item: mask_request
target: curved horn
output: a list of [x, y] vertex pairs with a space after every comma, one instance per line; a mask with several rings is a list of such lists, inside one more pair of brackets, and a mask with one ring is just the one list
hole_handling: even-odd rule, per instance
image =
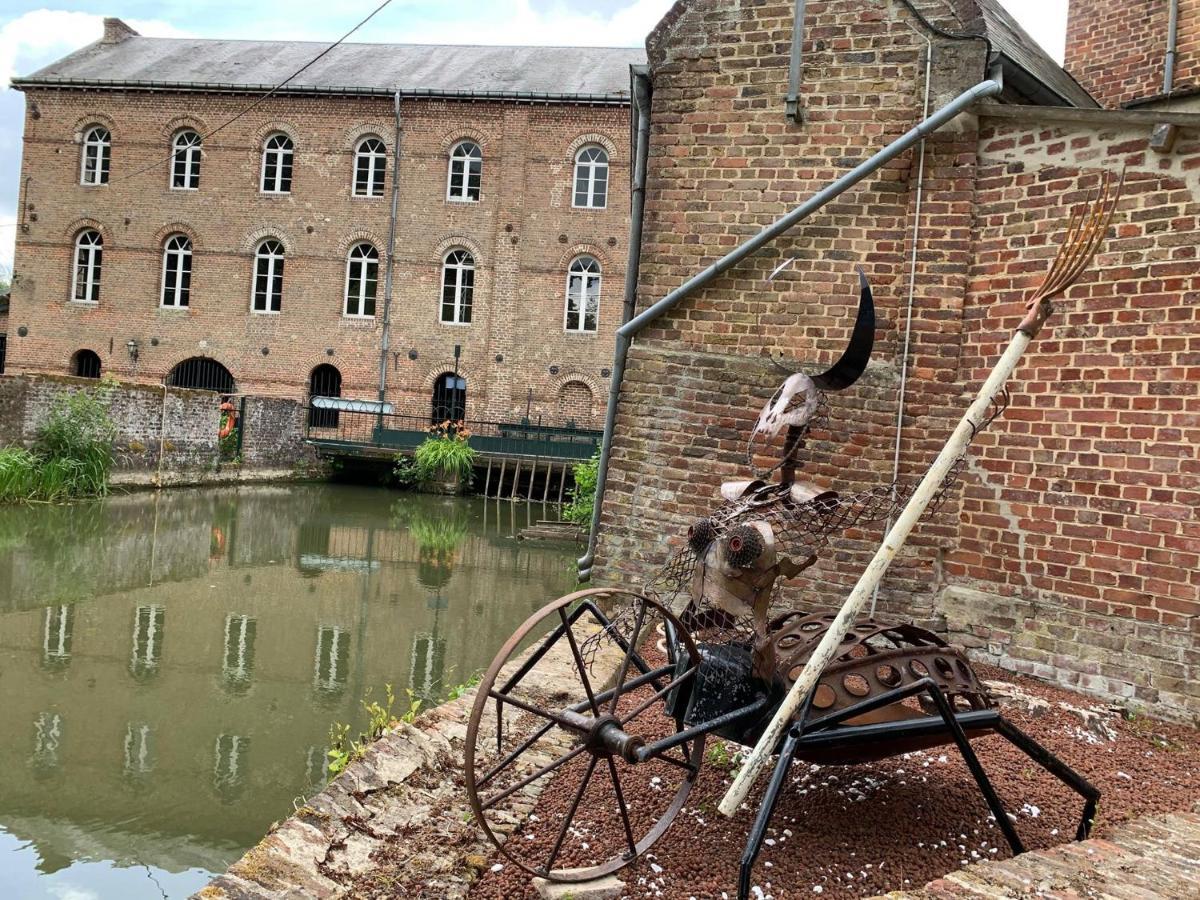
[[876, 321], [872, 293], [863, 270], [859, 267], [860, 299], [856, 320], [849, 344], [840, 358], [829, 370], [812, 378], [815, 385], [823, 391], [840, 391], [854, 384], [866, 369], [873, 347]]

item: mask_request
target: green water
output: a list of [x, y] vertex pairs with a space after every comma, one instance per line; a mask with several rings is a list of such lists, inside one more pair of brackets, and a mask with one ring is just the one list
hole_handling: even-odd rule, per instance
[[67, 507], [0, 508], [0, 896], [7, 898], [153, 898], [187, 896], [224, 868], [327, 780], [325, 757], [330, 722], [361, 722], [359, 701], [370, 686], [378, 696], [385, 681], [431, 699], [486, 666], [497, 647], [531, 611], [572, 588], [574, 547], [518, 543], [515, 531], [546, 513], [538, 506], [428, 497], [359, 486], [251, 486], [129, 495]]

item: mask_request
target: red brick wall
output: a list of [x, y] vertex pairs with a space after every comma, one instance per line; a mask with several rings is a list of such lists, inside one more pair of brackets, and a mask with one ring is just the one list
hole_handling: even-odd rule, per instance
[[[713, 506], [720, 480], [746, 477], [745, 443], [754, 417], [787, 372], [766, 361], [769, 351], [811, 372], [832, 362], [845, 346], [857, 303], [856, 266], [863, 265], [874, 287], [879, 316], [876, 362], [858, 386], [833, 398], [833, 427], [816, 441], [805, 477], [844, 491], [890, 482], [898, 382], [895, 362], [903, 329], [916, 157], [909, 152], [645, 330], [634, 345], [624, 383], [597, 562], [599, 581], [637, 579], [652, 571], [684, 537], [688, 524]], [[646, 217], [638, 302], [647, 306], [906, 130], [922, 116], [924, 42], [912, 15], [899, 3], [826, 2], [809, 4], [803, 91], [806, 121], [798, 126], [784, 116], [792, 4], [780, 0], [748, 6], [698, 0], [677, 6], [649, 41], [654, 90]], [[918, 267], [912, 364], [919, 377], [911, 383], [901, 469], [910, 473], [938, 448], [956, 410], [956, 340], [967, 273], [975, 138], [968, 119], [932, 139], [927, 146], [922, 266]], [[919, 618], [931, 617], [938, 550], [952, 534], [949, 517], [922, 528], [912, 552], [897, 563], [883, 605]], [[799, 582], [790, 597], [828, 603], [843, 595], [879, 541], [879, 525], [847, 537]], [[932, 107], [980, 79], [983, 50], [970, 43], [936, 44]], [[765, 280], [777, 264], [795, 259], [772, 283]]]
[[[392, 159], [384, 197], [351, 197], [352, 146], [363, 133], [378, 133], [392, 151], [391, 101], [355, 98], [277, 98], [257, 108], [206, 143], [199, 192], [169, 191], [166, 166], [126, 177], [169, 154], [169, 139], [184, 123], [205, 132], [244, 107], [244, 98], [109, 92], [86, 93], [37, 90], [27, 94], [27, 113], [22, 178], [33, 176], [21, 199], [30, 214], [30, 229], [18, 237], [12, 322], [29, 326], [28, 338], [10, 337], [10, 369], [64, 373], [75, 350], [88, 346], [100, 355], [105, 370], [125, 378], [157, 382], [179, 361], [198, 354], [213, 357], [230, 369], [242, 391], [302, 397], [312, 368], [328, 361], [343, 372], [343, 396], [374, 397], [377, 391], [383, 271], [375, 321], [342, 316], [346, 252], [360, 238], [386, 249]], [[628, 108], [412, 101], [404, 104], [399, 214], [388, 396], [425, 415], [436, 375], [454, 367], [453, 345], [462, 345], [460, 369], [468, 378], [468, 416], [490, 419], [525, 412], [528, 389], [533, 389], [532, 414], [554, 416], [563, 374], [595, 380], [602, 396], [620, 311], [628, 226]], [[579, 252], [591, 253], [603, 264], [599, 334], [565, 334], [563, 309], [568, 261]], [[472, 323], [467, 327], [439, 323], [440, 265], [444, 250], [459, 245], [472, 249], [477, 269]], [[287, 251], [282, 315], [255, 315], [249, 311], [253, 246], [265, 234], [281, 238]], [[89, 308], [69, 303], [72, 239], [84, 222], [95, 222], [105, 237], [100, 306]], [[573, 149], [591, 139], [609, 145], [612, 177], [607, 210], [571, 208]], [[194, 249], [191, 307], [184, 312], [159, 308], [162, 241], [173, 230], [192, 234]], [[464, 136], [478, 140], [484, 153], [482, 199], [477, 205], [446, 202], [446, 165], [451, 144]], [[276, 128], [291, 132], [298, 151], [291, 195], [265, 196], [258, 191], [261, 140]], [[108, 122], [113, 138], [111, 183], [101, 187], [79, 186], [77, 130], [93, 121]], [[142, 344], [136, 367], [124, 347], [130, 338]]]
[[[1169, 7], [1167, 0], [1070, 0], [1064, 67], [1105, 107], [1115, 108], [1128, 101], [1162, 93]], [[1174, 83], [1176, 89], [1195, 84], [1200, 80], [1200, 0], [1179, 0], [1177, 59]]]
[[982, 379], [1022, 314], [1021, 296], [1041, 275], [1065, 222], [1068, 203], [1082, 202], [1104, 168], [1130, 167], [1111, 239], [1028, 352], [1012, 383], [1013, 406], [978, 442], [969, 466], [958, 541], [943, 565], [951, 588], [942, 600], [952, 632], [997, 662], [1104, 693], [1127, 696], [1175, 713], [1200, 714], [1200, 652], [1194, 643], [1200, 606], [1200, 346], [1200, 132], [1184, 130], [1172, 156], [1149, 153], [1145, 126], [1039, 125], [986, 119], [981, 135], [974, 262], [969, 290], [962, 373], [968, 383]]

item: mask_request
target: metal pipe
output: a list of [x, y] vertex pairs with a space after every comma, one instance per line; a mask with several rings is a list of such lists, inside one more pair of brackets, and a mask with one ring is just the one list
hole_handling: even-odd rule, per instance
[[631, 187], [631, 226], [625, 278], [622, 324], [628, 322], [635, 314], [638, 276], [640, 265], [641, 243], [644, 215], [646, 169], [649, 141], [650, 99], [650, 85], [647, 73], [643, 70], [633, 72], [634, 111], [638, 118]]
[[1164, 63], [1164, 73], [1162, 95], [1168, 95], [1172, 92], [1176, 65], [1177, 27], [1179, 0], [1170, 0], [1167, 40], [1167, 46]]
[[393, 95], [394, 107], [394, 141], [390, 212], [382, 323], [380, 356], [378, 397], [381, 415], [387, 387], [387, 360], [390, 343], [390, 315], [393, 296], [393, 278], [396, 234], [398, 210], [399, 165], [401, 157], [401, 121], [400, 104], [401, 92], [397, 90]]
[[784, 216], [693, 277], [618, 329], [614, 362], [597, 482], [597, 487], [587, 551], [578, 562], [580, 580], [588, 580], [595, 555], [597, 533], [604, 494], [620, 387], [629, 347], [637, 333], [697, 290], [703, 287], [768, 243], [780, 236], [885, 164], [956, 117], [977, 101], [997, 95], [1002, 86], [990, 79], [974, 85], [945, 106]]
[[800, 86], [802, 70], [802, 46], [804, 38], [804, 28], [806, 5], [806, 0], [795, 0], [793, 28], [789, 69], [788, 94], [787, 92], [785, 111], [787, 116], [797, 122], [802, 121], [802, 108], [800, 104]]

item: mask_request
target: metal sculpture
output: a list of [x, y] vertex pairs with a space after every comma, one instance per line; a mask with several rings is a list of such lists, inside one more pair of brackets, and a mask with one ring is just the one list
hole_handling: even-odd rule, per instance
[[[1000, 734], [1079, 794], [1085, 802], [1075, 838], [1087, 838], [1100, 792], [1002, 716], [964, 654], [924, 628], [859, 615], [865, 599], [917, 520], [939, 505], [958, 477], [972, 437], [1004, 411], [1008, 402], [1004, 381], [1051, 311], [1048, 301], [1078, 279], [1106, 232], [1121, 189], [1106, 178], [1089, 212], [1074, 217], [1047, 276], [1028, 299], [1027, 316], [984, 389], [925, 478], [914, 488], [895, 483], [848, 495], [797, 480], [807, 435], [827, 420], [827, 394], [852, 386], [865, 370], [873, 344], [875, 317], [870, 286], [860, 272], [860, 303], [849, 347], [833, 367], [821, 375], [792, 374], [765, 405], [749, 439], [749, 461], [782, 436], [779, 462], [756, 479], [723, 484], [719, 508], [690, 527], [687, 542], [643, 591], [591, 589], [560, 598], [533, 615], [503, 646], [479, 686], [466, 737], [466, 786], [476, 820], [505, 856], [531, 873], [558, 881], [585, 881], [616, 871], [650, 848], [680, 812], [703, 763], [706, 736], [714, 735], [754, 748], [721, 807], [727, 813], [738, 807], [758, 768], [773, 754], [777, 759], [741, 859], [738, 897], [748, 897], [751, 871], [792, 760], [848, 765], [954, 743], [1014, 853], [1024, 847], [969, 743], [972, 736]], [[793, 611], [770, 615], [779, 605], [778, 584], [813, 565], [830, 538], [853, 525], [896, 519], [879, 553], [839, 613], [808, 615]], [[549, 782], [570, 795], [563, 821], [543, 825], [526, 820], [536, 791]]]

